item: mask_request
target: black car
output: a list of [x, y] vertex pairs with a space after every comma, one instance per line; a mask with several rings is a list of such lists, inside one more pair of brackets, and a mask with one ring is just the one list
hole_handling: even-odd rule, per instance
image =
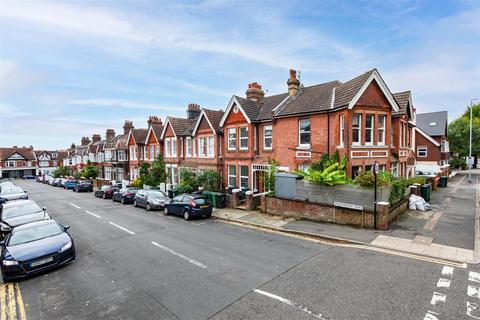
[[36, 176], [32, 175], [26, 175], [22, 178], [25, 180], [35, 180], [36, 178]]
[[103, 186], [98, 190], [94, 192], [94, 196], [97, 197], [105, 199], [110, 199], [114, 196], [113, 195], [114, 192], [119, 190], [120, 189], [116, 186], [107, 185]]
[[0, 265], [3, 281], [7, 282], [15, 279], [22, 278], [60, 266], [75, 260], [75, 248], [73, 240], [68, 233], [69, 226], [63, 226], [53, 220], [28, 223], [15, 228], [0, 244], [2, 246], [1, 261]]
[[122, 203], [122, 204], [133, 203], [135, 198], [135, 195], [139, 189], [135, 188], [125, 187], [127, 188], [122, 188], [119, 190], [113, 193], [112, 199], [114, 202], [118, 201]]
[[165, 205], [169, 203], [170, 199], [165, 195], [165, 193], [159, 190], [148, 189], [141, 189], [135, 194], [134, 205], [136, 208], [137, 206], [146, 208], [147, 211], [158, 209], [164, 209]]
[[212, 213], [212, 205], [209, 199], [201, 195], [197, 195], [183, 194], [175, 197], [165, 206], [164, 211], [164, 215], [173, 214], [183, 216], [184, 220], [188, 220], [193, 217], [201, 217], [203, 216], [209, 218]]
[[30, 200], [23, 200], [19, 201], [15, 201], [9, 202], [5, 204], [1, 207], [0, 216], [0, 239], [3, 239], [14, 228], [20, 225], [36, 221], [45, 220], [50, 220], [51, 218], [44, 208], [39, 207], [34, 201]]
[[93, 182], [89, 180], [79, 180], [73, 188], [72, 190], [75, 192], [80, 192], [84, 191], [89, 192], [93, 192]]

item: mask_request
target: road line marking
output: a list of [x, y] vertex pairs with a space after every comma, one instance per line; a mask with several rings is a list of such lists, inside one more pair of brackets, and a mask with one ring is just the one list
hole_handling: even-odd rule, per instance
[[80, 209], [82, 208], [72, 203], [69, 204], [78, 209]]
[[128, 233], [132, 235], [135, 235], [135, 232], [129, 230], [110, 221], [109, 220], [109, 224], [110, 224]]
[[469, 285], [468, 284], [467, 292], [468, 296], [478, 298], [480, 298], [480, 287]]
[[449, 266], [444, 266], [441, 273], [443, 274], [441, 275], [452, 277], [453, 275], [454, 268]]
[[6, 285], [1, 285], [0, 288], [0, 320], [4, 320], [8, 319], [6, 317]]
[[8, 319], [11, 320], [17, 320], [16, 309], [16, 304], [14, 287], [12, 283], [8, 283], [7, 285], [8, 299], [8, 311], [7, 309]]
[[159, 244], [157, 242], [151, 241], [152, 244], [166, 251], [183, 259], [191, 263], [204, 269], [208, 268], [207, 267], [207, 266], [195, 260], [185, 256], [169, 248]]
[[446, 300], [446, 295], [442, 294], [443, 293], [434, 292], [432, 297], [431, 302], [432, 305], [436, 305], [440, 302], [444, 303]]
[[[471, 303], [467, 301], [467, 309], [466, 314], [470, 317], [476, 319], [480, 319], [480, 313], [478, 312], [480, 308], [480, 306], [479, 305], [475, 303]], [[474, 315], [472, 314], [476, 312], [477, 312], [477, 315]]]
[[427, 312], [423, 320], [438, 320], [437, 316], [440, 314], [431, 311], [427, 311]]
[[469, 281], [478, 282], [480, 283], [480, 273], [471, 271], [469, 273]]
[[26, 320], [26, 314], [23, 299], [20, 286], [19, 283], [15, 283], [15, 285], [17, 296], [17, 300], [20, 317], [20, 320]]
[[87, 210], [85, 212], [97, 218], [100, 218], [101, 220], [101, 216], [98, 215], [94, 213]]
[[440, 278], [437, 283], [437, 287], [440, 287], [449, 288], [451, 283], [451, 280], [449, 279]]
[[329, 318], [326, 318], [321, 314], [310, 310], [306, 307], [292, 301], [279, 296], [262, 290], [256, 289], [254, 289], [254, 292], [258, 293], [279, 301], [283, 303], [294, 307], [311, 315], [316, 318], [324, 320], [326, 320]]

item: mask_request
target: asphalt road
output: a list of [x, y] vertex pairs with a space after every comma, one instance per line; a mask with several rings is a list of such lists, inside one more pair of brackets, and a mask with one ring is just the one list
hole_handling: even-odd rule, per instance
[[23, 181], [18, 183], [59, 222], [70, 225], [77, 251], [77, 261], [53, 272], [24, 280], [20, 284], [27, 319], [260, 319], [475, 319], [466, 314], [468, 306], [470, 315], [480, 317], [480, 282], [474, 281], [480, 268], [473, 266], [466, 268], [446, 266], [442, 264], [362, 249], [327, 245], [228, 224], [213, 219], [186, 221], [178, 217], [163, 216], [160, 212], [148, 213], [143, 209], [95, 198], [92, 193], [77, 193], [29, 181]]

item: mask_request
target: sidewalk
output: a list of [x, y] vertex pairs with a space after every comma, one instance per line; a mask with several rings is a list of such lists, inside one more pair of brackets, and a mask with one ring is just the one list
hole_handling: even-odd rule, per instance
[[475, 219], [474, 210], [478, 186], [477, 181], [478, 172], [475, 172], [473, 184], [469, 184], [466, 175], [462, 172], [450, 180], [448, 186], [432, 193], [432, 210], [427, 212], [409, 211], [403, 214], [392, 225], [389, 231], [381, 231], [357, 228], [348, 226], [294, 219], [262, 214], [257, 211], [245, 211], [230, 209], [218, 209], [214, 211], [213, 216], [220, 219], [247, 225], [266, 228], [278, 231], [320, 238], [331, 241], [361, 244], [452, 261], [465, 263], [479, 263], [474, 259]]

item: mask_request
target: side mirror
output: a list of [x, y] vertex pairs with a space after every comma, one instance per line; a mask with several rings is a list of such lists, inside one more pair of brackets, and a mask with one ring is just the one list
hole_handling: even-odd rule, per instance
[[5, 242], [4, 240], [0, 240], [0, 246], [2, 246], [6, 243]]
[[43, 207], [42, 210], [45, 211], [48, 209], [45, 207]]
[[27, 193], [27, 191], [24, 191], [24, 193]]
[[65, 231], [69, 229], [70, 229], [70, 225], [63, 225]]

